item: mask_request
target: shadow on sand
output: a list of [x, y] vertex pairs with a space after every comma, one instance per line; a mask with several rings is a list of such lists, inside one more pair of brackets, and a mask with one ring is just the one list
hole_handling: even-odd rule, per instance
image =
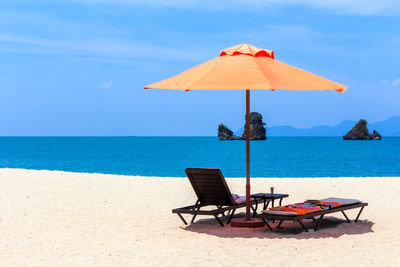
[[[276, 229], [278, 222], [270, 223], [274, 231], [271, 231], [266, 227], [250, 229], [248, 228], [234, 228], [227, 224], [223, 227], [220, 227], [214, 218], [200, 219], [196, 220], [195, 223], [181, 228], [187, 231], [196, 232], [226, 238], [240, 237], [243, 238], [257, 238], [282, 239], [286, 238], [305, 239], [332, 238], [337, 238], [344, 235], [358, 235], [373, 232], [372, 228], [374, 224], [373, 222], [366, 220], [360, 220], [356, 223], [352, 220], [350, 224], [344, 220], [334, 217], [327, 216], [321, 221], [319, 230], [315, 233], [313, 229], [315, 223], [311, 220], [304, 220], [305, 227], [309, 229], [309, 232], [304, 232], [299, 223], [295, 223], [288, 221], [283, 222], [280, 229]], [[233, 217], [244, 217], [244, 213], [242, 213]], [[226, 222], [227, 218], [225, 218], [224, 222]]]

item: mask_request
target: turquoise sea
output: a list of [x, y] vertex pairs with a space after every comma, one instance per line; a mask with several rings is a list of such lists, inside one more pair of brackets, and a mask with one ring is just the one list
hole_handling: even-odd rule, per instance
[[[226, 177], [245, 177], [245, 141], [220, 141], [215, 137], [0, 137], [0, 167], [57, 170], [80, 172], [134, 175], [153, 176], [185, 176], [184, 169], [188, 167], [211, 167], [220, 168]], [[271, 137], [266, 141], [251, 141], [251, 177], [307, 177], [400, 176], [400, 137], [387, 137], [380, 141], [345, 141], [338, 137]]]

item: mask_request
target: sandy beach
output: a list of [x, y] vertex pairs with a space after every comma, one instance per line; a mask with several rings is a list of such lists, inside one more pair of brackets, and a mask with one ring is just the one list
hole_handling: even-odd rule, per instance
[[[207, 217], [200, 217], [197, 223], [185, 227], [177, 215], [171, 213], [171, 209], [193, 203], [196, 198], [186, 178], [168, 178], [128, 176], [14, 169], [0, 169], [0, 266], [218, 266], [251, 266], [261, 265], [296, 266], [300, 265], [317, 266], [373, 266], [398, 266], [400, 259], [400, 230], [397, 225], [400, 218], [396, 203], [400, 203], [400, 177], [360, 178], [252, 178], [252, 192], [262, 192], [274, 185], [276, 193], [287, 193], [291, 196], [283, 202], [287, 204], [311, 198], [339, 197], [356, 198], [369, 203], [358, 223], [347, 224], [340, 212], [327, 217], [318, 232], [300, 233], [300, 226], [289, 222], [283, 224], [284, 229], [273, 232], [265, 231], [266, 227], [255, 229], [239, 229], [228, 226], [219, 227], [214, 219]], [[232, 191], [241, 195], [244, 191], [244, 179], [230, 177], [227, 181]], [[356, 211], [348, 211], [349, 219], [355, 219]]]

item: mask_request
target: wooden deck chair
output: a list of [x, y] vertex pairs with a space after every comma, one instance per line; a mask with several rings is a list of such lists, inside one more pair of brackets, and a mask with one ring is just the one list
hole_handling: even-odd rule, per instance
[[[218, 215], [224, 215], [227, 211], [229, 216], [227, 223], [229, 224], [237, 208], [241, 208], [246, 206], [245, 197], [239, 197], [236, 195], [232, 195], [230, 190], [220, 169], [202, 168], [187, 168], [185, 172], [193, 188], [197, 197], [197, 200], [194, 205], [173, 209], [172, 212], [177, 214], [186, 226], [188, 224], [181, 214], [189, 214], [193, 215], [190, 223], [193, 223], [197, 215], [213, 215], [220, 225], [224, 226]], [[261, 199], [257, 200], [251, 199], [251, 208], [255, 213], [256, 211], [253, 205], [264, 200]]]

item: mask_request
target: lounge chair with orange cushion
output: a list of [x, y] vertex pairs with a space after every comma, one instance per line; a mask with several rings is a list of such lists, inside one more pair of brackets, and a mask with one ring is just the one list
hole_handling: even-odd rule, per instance
[[[355, 199], [331, 198], [325, 198], [327, 199], [316, 200], [312, 200], [296, 204], [277, 207], [275, 207], [265, 210], [261, 213], [256, 215], [256, 217], [261, 218], [269, 229], [272, 230], [272, 227], [268, 224], [267, 220], [279, 220], [278, 228], [281, 226], [282, 222], [288, 220], [296, 222], [299, 222], [303, 229], [308, 232], [308, 229], [304, 226], [303, 221], [305, 219], [312, 219], [316, 224], [314, 228], [314, 232], [318, 229], [321, 221], [325, 215], [330, 213], [341, 212], [349, 223], [351, 222], [344, 211], [349, 209], [360, 208], [360, 210], [355, 220], [357, 222], [365, 206], [369, 204]], [[319, 216], [316, 220], [315, 218]]]

